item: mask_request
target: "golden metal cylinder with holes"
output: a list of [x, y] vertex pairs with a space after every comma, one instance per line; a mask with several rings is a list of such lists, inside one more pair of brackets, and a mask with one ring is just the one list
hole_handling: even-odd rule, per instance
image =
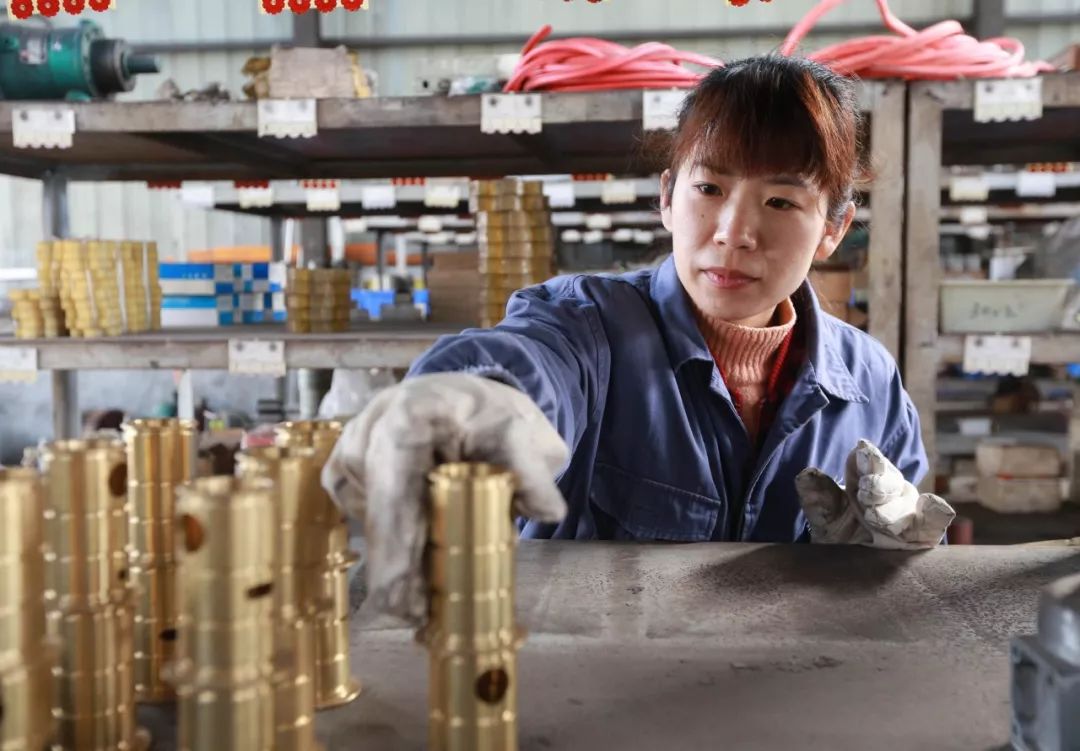
[[149, 737], [136, 727], [134, 701], [134, 652], [132, 640], [134, 618], [130, 580], [131, 554], [128, 546], [127, 465], [122, 441], [106, 438], [77, 441], [60, 441], [44, 445], [37, 453], [44, 487], [47, 632], [59, 645], [59, 659], [55, 675], [52, 707], [57, 726], [52, 746], [53, 750], [108, 751], [146, 748]]
[[273, 701], [276, 547], [275, 485], [270, 480], [218, 476], [198, 479], [180, 488], [177, 503], [179, 533], [177, 542], [179, 563], [177, 660], [175, 672], [179, 709], [179, 750], [186, 751], [234, 748], [269, 751], [275, 747]]
[[42, 492], [40, 477], [37, 471], [29, 468], [0, 469], [0, 751], [39, 751], [53, 732], [52, 707], [52, 673], [56, 652], [45, 636], [44, 574]]
[[163, 678], [167, 667], [175, 659], [176, 619], [175, 503], [177, 486], [190, 481], [196, 477], [198, 439], [196, 422], [190, 420], [168, 419], [136, 419], [123, 424], [123, 430], [128, 466], [128, 497], [131, 510], [130, 535], [137, 565], [133, 570], [133, 582], [138, 593], [135, 611], [135, 681], [137, 702], [168, 702], [175, 697], [174, 687]]
[[110, 439], [96, 439], [84, 441], [62, 441], [46, 444], [37, 454], [43, 476], [45, 499], [46, 596], [49, 610], [90, 609], [126, 600], [130, 593], [130, 550], [127, 544], [127, 474], [123, 443]]
[[267, 446], [250, 448], [237, 455], [236, 472], [240, 478], [266, 478], [276, 483], [275, 501], [277, 562], [274, 599], [275, 619], [275, 652], [274, 707], [277, 751], [308, 751], [321, 748], [314, 734], [315, 688], [315, 644], [312, 624], [318, 602], [320, 578], [325, 558], [324, 545], [312, 545], [312, 502], [321, 492], [318, 469], [314, 462], [315, 452], [312, 448]]
[[429, 648], [429, 749], [436, 751], [514, 751], [517, 747], [517, 681], [516, 652], [524, 636], [514, 619], [514, 554], [517, 536], [510, 510], [515, 481], [510, 473], [488, 464], [455, 463], [441, 466], [430, 474], [430, 520], [428, 574], [431, 588], [430, 621], [419, 637]]
[[[317, 581], [319, 591], [317, 598], [318, 606], [314, 617], [315, 647], [315, 688], [317, 709], [324, 709], [343, 705], [352, 701], [361, 693], [361, 683], [351, 674], [348, 634], [348, 594], [347, 571], [357, 558], [348, 549], [348, 528], [343, 515], [320, 485], [311, 503], [309, 543], [318, 547], [317, 554], [322, 560]], [[314, 449], [314, 461], [319, 475], [341, 435], [343, 423], [331, 420], [310, 420], [280, 423], [277, 427], [275, 441], [278, 446], [302, 446]]]

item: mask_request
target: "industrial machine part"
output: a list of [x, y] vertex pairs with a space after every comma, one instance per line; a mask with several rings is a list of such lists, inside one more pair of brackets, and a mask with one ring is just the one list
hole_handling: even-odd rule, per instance
[[[361, 692], [361, 684], [351, 675], [348, 633], [348, 570], [356, 561], [356, 556], [349, 550], [347, 524], [340, 511], [321, 487], [310, 501], [312, 508], [310, 541], [321, 546], [320, 604], [314, 616], [316, 669], [315, 674], [316, 708], [323, 709], [340, 706], [354, 700]], [[314, 449], [314, 465], [320, 474], [343, 429], [342, 422], [330, 420], [307, 420], [281, 423], [276, 429], [275, 442], [280, 447], [300, 446]]]
[[182, 751], [216, 751], [220, 749], [249, 749], [253, 751], [271, 751], [274, 747], [273, 693], [275, 540], [274, 485], [270, 480], [218, 476], [197, 479], [180, 488], [177, 506], [180, 529], [178, 540], [178, 641], [175, 673], [179, 708], [178, 748]]
[[175, 504], [177, 487], [196, 477], [198, 442], [197, 426], [194, 421], [173, 419], [136, 419], [122, 425], [126, 448], [128, 471], [127, 491], [130, 509], [130, 533], [136, 564], [132, 570], [132, 579], [136, 593], [134, 630], [135, 692], [137, 702], [160, 702], [175, 699], [175, 689], [165, 678], [165, 672], [175, 656], [176, 630], [176, 603]]
[[1020, 751], [1063, 751], [1080, 748], [1080, 573], [1054, 582], [1044, 592], [1040, 600], [1037, 635], [1014, 638], [1012, 646], [1012, 746]]
[[0, 99], [17, 100], [65, 99], [82, 100], [102, 98], [133, 89], [136, 74], [159, 73], [158, 61], [153, 55], [135, 54], [125, 41], [104, 38], [102, 29], [92, 21], [83, 20], [74, 26], [62, 27], [13, 23], [0, 23]]
[[41, 749], [53, 732], [51, 706], [52, 674], [56, 651], [45, 638], [44, 579], [42, 493], [39, 472], [30, 468], [0, 469], [0, 711], [0, 749]]
[[85, 751], [146, 748], [150, 738], [136, 728], [135, 720], [132, 641], [134, 617], [130, 581], [131, 555], [128, 545], [127, 472], [123, 442], [104, 438], [82, 441], [61, 441], [47, 444], [37, 453], [44, 485], [47, 632], [60, 646], [53, 711], [58, 727], [52, 748]]
[[515, 751], [517, 747], [517, 681], [516, 654], [525, 634], [514, 622], [514, 554], [517, 535], [512, 518], [511, 505], [515, 484], [511, 473], [487, 464], [456, 463], [443, 465], [430, 474], [430, 518], [428, 574], [431, 590], [429, 622], [417, 636], [429, 648], [429, 749], [436, 751]]
[[314, 727], [315, 697], [315, 642], [313, 620], [320, 598], [320, 586], [325, 554], [325, 531], [314, 526], [311, 520], [315, 510], [314, 502], [322, 491], [315, 461], [315, 450], [310, 448], [266, 446], [249, 448], [237, 456], [236, 472], [239, 477], [268, 479], [275, 484], [275, 511], [277, 567], [274, 584], [275, 644], [274, 711], [276, 732], [275, 751], [313, 751], [322, 748], [316, 739]]

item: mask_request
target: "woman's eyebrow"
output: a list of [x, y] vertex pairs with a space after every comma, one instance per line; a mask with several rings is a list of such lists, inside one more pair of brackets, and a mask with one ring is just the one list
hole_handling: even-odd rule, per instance
[[801, 188], [808, 188], [809, 184], [805, 179], [797, 175], [783, 174], [770, 176], [766, 179], [766, 183], [774, 185], [783, 185]]

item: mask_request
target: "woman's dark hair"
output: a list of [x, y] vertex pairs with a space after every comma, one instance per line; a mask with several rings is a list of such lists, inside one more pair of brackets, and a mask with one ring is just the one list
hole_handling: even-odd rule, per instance
[[[739, 60], [712, 70], [685, 98], [671, 142], [668, 163], [674, 177], [685, 163], [701, 164], [718, 171], [744, 175], [794, 174], [810, 180], [829, 196], [828, 220], [839, 221], [853, 196], [855, 183], [868, 179], [868, 168], [862, 163], [860, 137], [861, 115], [854, 81], [806, 58], [766, 55]], [[668, 201], [675, 181], [670, 179]]]

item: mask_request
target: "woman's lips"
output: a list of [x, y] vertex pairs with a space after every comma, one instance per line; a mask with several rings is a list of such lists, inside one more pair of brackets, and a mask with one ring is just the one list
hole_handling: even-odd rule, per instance
[[714, 267], [712, 268], [703, 269], [703, 273], [708, 281], [713, 285], [721, 289], [736, 289], [744, 287], [756, 281], [756, 278], [748, 275], [736, 270], [722, 267]]

